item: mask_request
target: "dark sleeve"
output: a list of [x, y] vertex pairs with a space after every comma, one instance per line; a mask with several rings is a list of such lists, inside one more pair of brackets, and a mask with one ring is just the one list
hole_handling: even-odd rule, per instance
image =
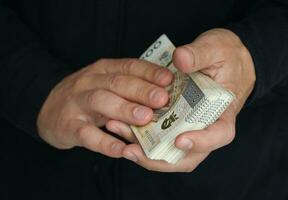
[[31, 31], [21, 21], [12, 10], [4, 6], [1, 0], [0, 2], [0, 117], [4, 118], [18, 128], [26, 132], [36, 138], [38, 138], [36, 123], [37, 116], [44, 101], [53, 87], [68, 74], [72, 71], [64, 64], [51, 55], [45, 45], [41, 44], [40, 39]]
[[253, 103], [251, 102], [257, 103], [257, 99], [267, 96], [271, 90], [282, 82], [287, 80], [288, 72], [288, 0], [272, 0], [270, 1], [263, 1], [254, 8], [250, 10], [249, 14], [243, 19], [234, 23], [228, 24], [225, 28], [229, 29], [238, 35], [251, 54], [255, 65], [256, 77], [256, 84], [254, 90], [250, 96], [247, 104]]

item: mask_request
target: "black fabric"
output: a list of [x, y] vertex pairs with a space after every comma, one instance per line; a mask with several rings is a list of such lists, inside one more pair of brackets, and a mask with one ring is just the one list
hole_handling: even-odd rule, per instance
[[[279, 104], [272, 106], [260, 106], [253, 109], [244, 109], [238, 117], [237, 130], [238, 135], [232, 144], [216, 151], [205, 160], [193, 173], [187, 174], [182, 174], [178, 173], [170, 174], [151, 173], [137, 167], [122, 162], [120, 170], [120, 186], [122, 193], [121, 197], [124, 199], [146, 199], [153, 198], [154, 195], [163, 199], [195, 199], [233, 199], [237, 200], [256, 199], [263, 199], [267, 200], [276, 199], [288, 199], [287, 188], [288, 184], [287, 171], [288, 164], [287, 160], [288, 152], [284, 149], [287, 145], [287, 133], [288, 129], [285, 124], [281, 124], [277, 121], [272, 119], [281, 115], [287, 115], [288, 109], [286, 104]], [[146, 192], [142, 193], [144, 184]]]
[[[288, 86], [287, 82], [288, 64], [288, 6], [286, 0], [267, 1], [263, 0], [181, 0], [176, 2], [167, 0], [149, 1], [117, 0], [88, 0], [84, 1], [58, 0], [0, 0], [0, 157], [0, 199], [108, 199], [153, 199], [157, 197], [163, 199], [187, 198], [192, 199], [288, 199], [287, 149], [288, 131], [286, 125], [288, 110]], [[199, 34], [214, 27], [225, 27], [236, 33], [247, 47], [251, 53], [255, 63], [257, 82], [248, 104], [237, 119], [237, 137], [231, 145], [216, 151], [192, 174], [166, 174], [149, 172], [123, 159], [111, 159], [83, 149], [75, 149], [67, 151], [57, 150], [38, 140], [36, 124], [37, 115], [42, 104], [52, 88], [65, 76], [100, 58], [106, 57], [137, 57], [160, 35], [165, 32], [176, 45], [190, 43]]]
[[288, 70], [288, 65], [287, 52], [288, 42], [287, 44], [288, 37], [287, 33], [288, 29], [287, 22], [288, 24], [288, 1], [278, 0], [271, 2], [266, 2], [259, 5], [255, 9], [251, 10], [248, 16], [237, 22], [227, 25], [226, 27], [233, 31], [238, 35], [249, 50], [253, 58], [256, 67], [255, 68], [257, 76], [257, 82], [254, 95], [251, 95], [250, 101], [256, 100], [270, 92], [272, 87], [279, 85], [280, 81], [287, 80]]

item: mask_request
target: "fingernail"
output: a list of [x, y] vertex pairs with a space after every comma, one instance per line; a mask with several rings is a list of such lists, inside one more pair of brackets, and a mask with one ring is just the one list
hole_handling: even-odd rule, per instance
[[116, 143], [114, 144], [113, 144], [111, 148], [113, 153], [117, 154], [121, 154], [123, 150], [124, 146], [121, 144]]
[[125, 158], [134, 162], [137, 162], [138, 160], [135, 154], [131, 153], [132, 152], [128, 152], [124, 155], [124, 159]]
[[163, 96], [165, 94], [161, 91], [158, 90], [160, 89], [154, 89], [150, 94], [150, 100], [154, 102], [159, 101], [159, 98], [160, 100]]
[[187, 151], [188, 150], [190, 150], [192, 148], [193, 144], [191, 140], [184, 138], [180, 141], [179, 145], [179, 149], [180, 148]]
[[133, 112], [133, 114], [136, 119], [142, 120], [146, 118], [148, 113], [148, 111], [147, 113], [148, 109], [142, 106], [139, 106], [135, 108]]

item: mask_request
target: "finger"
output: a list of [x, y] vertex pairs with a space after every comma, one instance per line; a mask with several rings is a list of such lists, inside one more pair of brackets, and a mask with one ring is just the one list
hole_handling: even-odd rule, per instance
[[127, 101], [127, 100], [109, 91], [100, 89], [98, 90], [94, 90], [86, 92], [79, 97], [79, 104], [83, 107], [84, 111], [91, 114], [91, 115], [95, 115], [100, 114], [110, 119], [118, 120], [129, 124], [138, 125], [145, 125], [151, 120], [153, 116], [153, 112], [151, 108]]
[[200, 164], [206, 159], [209, 154], [210, 153], [199, 153], [189, 152], [184, 158], [177, 163], [177, 165], [181, 166], [181, 172], [185, 172], [189, 173], [195, 170], [199, 165]]
[[172, 172], [173, 172], [177, 171], [177, 167], [164, 161], [160, 160], [152, 160], [146, 157], [146, 156], [141, 148], [138, 144], [130, 144], [132, 145], [127, 145], [125, 149], [123, 151], [123, 157], [136, 163], [141, 166], [150, 171]]
[[80, 146], [84, 147], [92, 151], [101, 153], [102, 154], [111, 157], [118, 158], [122, 157], [124, 146], [125, 148], [126, 144], [120, 140], [104, 132], [103, 131], [92, 124], [88, 122], [80, 122], [77, 120], [79, 122], [75, 122], [76, 120], [74, 120], [73, 124], [81, 124], [74, 132], [74, 141], [75, 139], [77, 145]]
[[110, 74], [108, 75], [98, 74], [93, 77], [93, 81], [94, 81], [98, 88], [102, 88], [111, 91], [120, 96], [132, 101], [154, 108], [159, 108], [165, 105], [169, 99], [167, 91], [163, 88], [155, 85], [149, 82], [143, 80], [137, 77], [133, 76], [118, 74]]
[[133, 143], [137, 142], [137, 140], [135, 136], [128, 125], [120, 121], [114, 120], [109, 120], [106, 124], [106, 128], [110, 131], [116, 134], [130, 142]]
[[218, 48], [214, 43], [214, 42], [207, 40], [206, 37], [201, 37], [197, 39], [193, 42], [193, 43], [176, 48], [176, 49], [173, 54], [173, 62], [177, 68], [186, 73], [194, 72], [197, 71], [201, 70], [218, 63], [222, 63], [224, 60], [222, 48]]
[[126, 146], [123, 152], [123, 157], [134, 162], [150, 171], [169, 172], [190, 172], [192, 171], [207, 157], [207, 153], [204, 154], [200, 153], [190, 153], [188, 158], [186, 157], [178, 163], [176, 164], [172, 164], [165, 162], [167, 161], [159, 160], [152, 160], [146, 157], [146, 156], [139, 145], [135, 144], [131, 144]]
[[175, 145], [176, 147], [185, 151], [200, 152], [210, 152], [221, 147], [226, 145], [232, 142], [235, 136], [235, 120], [233, 119], [225, 118], [223, 117], [218, 119], [215, 123], [211, 125], [207, 128], [202, 130], [193, 131], [184, 133], [178, 136], [175, 141]]
[[102, 73], [108, 74], [113, 73], [117, 73], [136, 76], [148, 81], [156, 84], [160, 86], [166, 86], [172, 82], [173, 76], [171, 72], [167, 69], [144, 60], [136, 59], [103, 59], [96, 62], [96, 63], [104, 67], [101, 67]]

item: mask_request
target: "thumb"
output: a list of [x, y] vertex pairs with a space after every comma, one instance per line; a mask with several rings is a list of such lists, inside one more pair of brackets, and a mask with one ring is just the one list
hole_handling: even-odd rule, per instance
[[221, 62], [222, 58], [222, 57], [220, 53], [220, 49], [218, 49], [212, 44], [205, 42], [205, 43], [200, 40], [202, 39], [196, 39], [193, 43], [176, 48], [173, 54], [173, 62], [176, 68], [177, 68], [185, 73], [189, 73], [201, 70], [206, 68], [216, 63]]

